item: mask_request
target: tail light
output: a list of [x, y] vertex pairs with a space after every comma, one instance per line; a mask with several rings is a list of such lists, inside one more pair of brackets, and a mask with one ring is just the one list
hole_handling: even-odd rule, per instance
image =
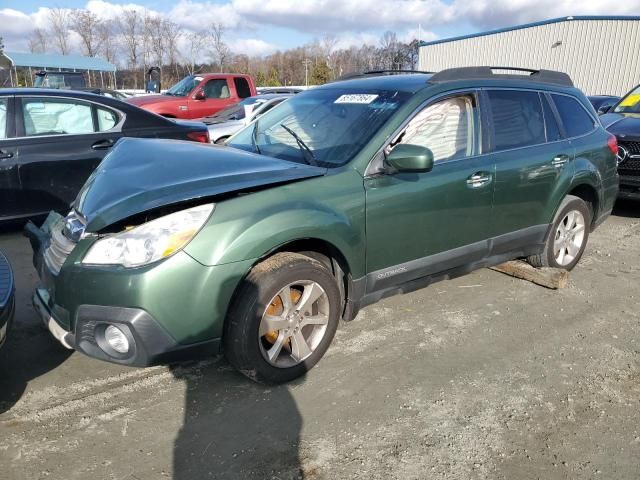
[[209, 135], [208, 130], [203, 131], [191, 132], [187, 133], [187, 137], [191, 140], [198, 142], [205, 143], [210, 143], [210, 139]]
[[617, 139], [614, 135], [610, 134], [608, 138], [607, 144], [609, 148], [614, 155], [618, 155], [618, 144]]

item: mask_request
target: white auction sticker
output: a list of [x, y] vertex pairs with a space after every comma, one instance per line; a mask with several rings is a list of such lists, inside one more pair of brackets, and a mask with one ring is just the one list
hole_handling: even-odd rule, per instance
[[375, 94], [345, 94], [336, 99], [334, 103], [339, 104], [343, 104], [347, 103], [354, 104], [369, 104], [375, 100], [379, 96]]

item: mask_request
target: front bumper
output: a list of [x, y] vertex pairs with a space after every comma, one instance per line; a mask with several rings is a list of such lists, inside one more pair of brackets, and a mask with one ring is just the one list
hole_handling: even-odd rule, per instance
[[[237, 285], [251, 265], [251, 261], [209, 267], [201, 264], [184, 252], [179, 252], [164, 260], [145, 267], [130, 269], [108, 266], [100, 267], [83, 265], [80, 260], [92, 243], [91, 239], [81, 240], [66, 259], [58, 273], [53, 272], [43, 257], [49, 242], [49, 233], [32, 225], [26, 229], [34, 250], [34, 261], [41, 283], [33, 297], [33, 304], [54, 337], [68, 348], [72, 348], [92, 357], [116, 363], [137, 366], [146, 366], [219, 353], [226, 310]], [[105, 328], [110, 325], [117, 326], [127, 337], [131, 347], [126, 355], [118, 354], [105, 344]]]
[[[215, 339], [182, 346], [174, 339], [158, 324], [154, 318], [142, 309], [93, 305], [83, 305], [78, 309], [74, 332], [69, 331], [59, 324], [48, 307], [49, 299], [46, 289], [37, 288], [33, 297], [33, 305], [51, 334], [66, 348], [74, 349], [91, 357], [115, 363], [141, 367], [216, 354], [220, 349], [220, 339]], [[116, 326], [125, 334], [129, 341], [130, 349], [126, 354], [119, 353], [110, 348], [104, 337], [104, 331], [108, 325]]]
[[619, 189], [618, 198], [622, 198], [636, 200], [640, 200], [640, 174], [638, 175], [620, 175], [620, 185]]

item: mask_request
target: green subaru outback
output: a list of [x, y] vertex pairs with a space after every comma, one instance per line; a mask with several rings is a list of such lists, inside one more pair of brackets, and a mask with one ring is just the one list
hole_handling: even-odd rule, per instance
[[53, 335], [66, 346], [103, 360], [139, 367], [223, 351], [231, 363], [254, 381], [285, 382], [301, 375], [317, 363], [329, 347], [340, 319], [351, 320], [364, 305], [512, 259], [525, 258], [535, 265], [572, 269], [583, 254], [590, 232], [610, 214], [618, 189], [615, 138], [604, 130], [589, 102], [565, 74], [547, 71], [499, 73], [487, 66], [446, 70], [433, 75], [374, 72], [305, 91], [280, 105], [232, 137], [226, 146], [201, 146], [179, 141], [125, 139], [119, 142], [85, 184], [66, 219], [52, 214], [42, 227], [28, 226], [41, 282], [33, 301]]

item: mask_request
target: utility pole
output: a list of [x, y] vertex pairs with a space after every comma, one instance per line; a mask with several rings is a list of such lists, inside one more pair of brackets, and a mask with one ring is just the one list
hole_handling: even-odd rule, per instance
[[309, 87], [308, 86], [308, 68], [311, 63], [312, 63], [311, 60], [307, 59], [306, 59], [302, 62], [305, 68], [305, 86]]

